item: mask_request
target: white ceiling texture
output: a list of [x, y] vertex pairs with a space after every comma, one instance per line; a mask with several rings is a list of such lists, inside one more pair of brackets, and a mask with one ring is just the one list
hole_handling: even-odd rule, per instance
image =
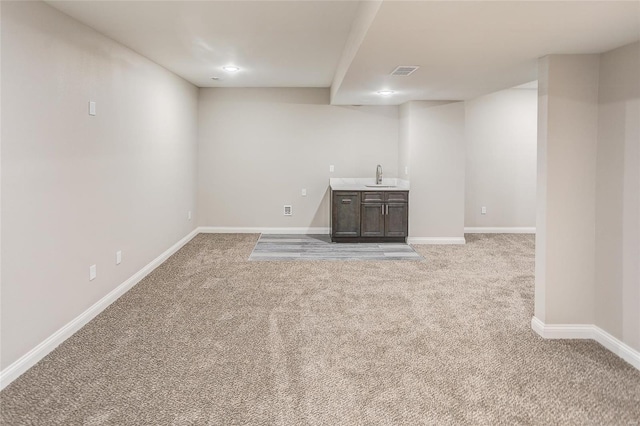
[[[462, 100], [536, 80], [538, 58], [550, 54], [600, 53], [640, 39], [640, 1], [625, 1], [379, 1], [271, 1], [267, 0], [237, 1], [47, 1], [50, 5], [130, 48], [200, 87], [331, 87], [331, 103], [341, 105], [399, 104], [412, 100]], [[390, 76], [391, 71], [402, 65], [420, 66], [410, 76]], [[238, 72], [226, 72], [222, 67], [231, 65], [239, 67]], [[383, 90], [394, 91], [391, 96], [380, 96], [377, 92]]]

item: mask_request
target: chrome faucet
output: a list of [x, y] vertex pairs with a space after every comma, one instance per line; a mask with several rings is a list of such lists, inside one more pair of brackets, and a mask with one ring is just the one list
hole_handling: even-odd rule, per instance
[[381, 165], [377, 165], [376, 174], [376, 185], [380, 185], [382, 184], [383, 176], [382, 167]]

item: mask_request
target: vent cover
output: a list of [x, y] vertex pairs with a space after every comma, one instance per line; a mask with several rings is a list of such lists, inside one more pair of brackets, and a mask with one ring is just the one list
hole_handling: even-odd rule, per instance
[[392, 71], [391, 75], [398, 76], [407, 76], [411, 74], [419, 68], [419, 66], [399, 66], [393, 71]]

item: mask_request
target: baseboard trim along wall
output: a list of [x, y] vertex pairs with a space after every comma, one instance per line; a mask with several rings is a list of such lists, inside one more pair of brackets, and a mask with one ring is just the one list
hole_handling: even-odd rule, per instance
[[241, 233], [264, 234], [294, 234], [298, 235], [303, 234], [309, 234], [316, 235], [321, 234], [326, 235], [330, 234], [330, 228], [326, 227], [217, 227], [203, 226], [198, 228], [199, 233]]
[[86, 310], [6, 368], [0, 372], [0, 391], [8, 385], [34, 365], [94, 318], [111, 304], [124, 294], [181, 248], [200, 232], [195, 229], [145, 266], [131, 277], [110, 292]]
[[610, 334], [595, 325], [583, 324], [546, 324], [534, 316], [531, 322], [532, 329], [540, 336], [547, 339], [589, 339], [594, 340], [639, 370], [640, 370], [640, 352], [632, 348]]
[[464, 237], [407, 237], [407, 244], [418, 245], [424, 244], [439, 245], [464, 244], [466, 244], [466, 241]]
[[536, 227], [464, 227], [464, 233], [505, 233], [528, 234], [536, 234]]

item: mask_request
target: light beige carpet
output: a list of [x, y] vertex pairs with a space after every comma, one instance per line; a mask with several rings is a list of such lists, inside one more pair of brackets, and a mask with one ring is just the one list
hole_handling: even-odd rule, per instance
[[534, 237], [523, 235], [467, 235], [467, 246], [417, 246], [425, 262], [247, 262], [258, 235], [200, 235], [139, 284], [0, 394], [2, 425], [196, 424], [315, 425], [521, 424], [630, 425], [640, 421], [640, 373], [596, 343], [588, 341], [545, 341], [529, 329], [533, 310]]

